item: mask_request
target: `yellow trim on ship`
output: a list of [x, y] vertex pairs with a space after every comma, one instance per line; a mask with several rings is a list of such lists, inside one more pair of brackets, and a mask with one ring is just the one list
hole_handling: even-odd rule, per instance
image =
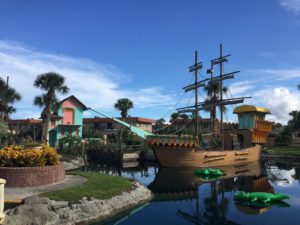
[[271, 113], [269, 109], [257, 106], [251, 105], [241, 105], [243, 106], [236, 107], [233, 112], [233, 113], [237, 113], [252, 112], [257, 112], [262, 113], [269, 114]]

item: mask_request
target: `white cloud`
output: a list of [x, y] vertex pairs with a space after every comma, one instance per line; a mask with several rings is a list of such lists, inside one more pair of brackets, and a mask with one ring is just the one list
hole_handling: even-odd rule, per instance
[[256, 92], [253, 97], [254, 97], [258, 104], [259, 105], [264, 106], [270, 109], [272, 114], [269, 117], [269, 119], [278, 122], [285, 124], [287, 123], [287, 121], [291, 119], [289, 115], [290, 112], [294, 110], [300, 110], [300, 94], [296, 92], [294, 92], [285, 87], [277, 87], [279, 88], [270, 89], [266, 89]]
[[96, 63], [89, 59], [77, 58], [51, 53], [45, 53], [21, 44], [13, 42], [0, 40], [0, 69], [2, 78], [8, 74], [10, 77], [10, 83], [16, 90], [22, 94], [22, 101], [16, 104], [17, 110], [17, 114], [13, 117], [36, 117], [41, 110], [32, 105], [33, 97], [41, 93], [37, 88], [33, 87], [33, 83], [37, 75], [46, 72], [54, 71], [63, 75], [66, 79], [66, 83], [70, 88], [70, 94], [73, 94], [88, 106], [102, 110], [113, 110], [113, 104], [118, 98], [127, 97], [133, 100], [136, 108], [149, 108], [157, 106], [170, 106], [174, 100], [174, 94], [164, 93], [163, 89], [159, 87], [151, 87], [131, 89], [124, 88], [124, 84], [130, 82], [126, 78], [129, 74], [125, 74], [116, 67], [109, 65], [104, 65]]
[[285, 68], [283, 69], [264, 69], [250, 70], [250, 72], [254, 74], [265, 75], [264, 77], [268, 80], [273, 82], [275, 80], [279, 81], [297, 79], [295, 78], [300, 78], [300, 68], [291, 68], [285, 69]]
[[253, 89], [255, 87], [254, 84], [254, 83], [258, 81], [254, 80], [251, 81], [247, 80], [246, 80], [246, 81], [237, 82], [233, 83], [229, 86], [229, 91], [233, 98], [234, 97], [240, 97], [242, 95], [249, 95], [249, 91]]
[[279, 0], [280, 5], [285, 9], [288, 11], [295, 13], [297, 15], [299, 15], [300, 13], [300, 0]]

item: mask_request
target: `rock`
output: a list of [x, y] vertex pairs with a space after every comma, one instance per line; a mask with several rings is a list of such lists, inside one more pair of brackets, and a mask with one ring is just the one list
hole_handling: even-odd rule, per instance
[[103, 220], [116, 215], [129, 209], [134, 206], [141, 204], [151, 199], [152, 197], [151, 191], [136, 182], [134, 190], [127, 192], [123, 192], [122, 194], [106, 200], [100, 200], [92, 198], [89, 200], [84, 196], [78, 203], [69, 205], [67, 201], [53, 201], [46, 198], [40, 198], [37, 196], [33, 196], [25, 199], [24, 204], [12, 209], [6, 211], [6, 218], [4, 224], [9, 225], [20, 225], [18, 224], [27, 225], [56, 225], [65, 224], [69, 225], [80, 224], [86, 224], [92, 221], [99, 220], [99, 219]]
[[77, 157], [77, 159], [74, 159], [67, 162], [68, 161], [63, 161], [65, 169], [66, 170], [71, 170], [79, 168], [85, 165], [85, 162], [83, 158], [81, 157]]
[[68, 202], [66, 201], [55, 201], [50, 204], [53, 210], [59, 209], [62, 208], [68, 207]]
[[13, 216], [8, 213], [7, 214], [4, 223], [4, 225], [15, 225], [19, 224], [26, 225], [42, 225], [59, 224], [59, 215], [49, 210], [47, 205], [46, 204], [42, 204], [36, 203], [38, 204], [31, 204], [27, 205], [27, 204], [19, 206], [14, 211]]
[[28, 197], [24, 199], [24, 204], [34, 204], [38, 203], [45, 204], [50, 204], [52, 202], [49, 198], [43, 197], [39, 197], [38, 195], [34, 195], [29, 197]]

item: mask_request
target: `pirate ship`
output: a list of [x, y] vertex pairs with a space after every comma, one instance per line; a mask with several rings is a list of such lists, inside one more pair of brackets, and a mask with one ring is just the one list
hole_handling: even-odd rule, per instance
[[[243, 103], [245, 99], [251, 97], [229, 98], [223, 98], [223, 81], [233, 79], [239, 71], [223, 74], [223, 64], [227, 62], [230, 55], [223, 55], [222, 50], [222, 43], [220, 46], [220, 54], [218, 58], [211, 60], [211, 68], [207, 71], [210, 75], [209, 78], [198, 81], [198, 74], [202, 67], [202, 62], [198, 62], [198, 54], [196, 50], [195, 55], [195, 64], [189, 67], [189, 72], [193, 73], [195, 79], [193, 83], [183, 88], [184, 92], [194, 91], [194, 105], [176, 109], [180, 113], [192, 113], [192, 118], [190, 121], [196, 125], [193, 134], [186, 135], [176, 134], [153, 134], [128, 124], [123, 121], [113, 118], [113, 120], [127, 127], [134, 133], [145, 140], [148, 145], [152, 148], [155, 156], [162, 166], [171, 167], [202, 167], [221, 166], [241, 163], [255, 161], [260, 159], [261, 145], [266, 143], [268, 135], [272, 127], [272, 123], [265, 120], [265, 115], [271, 113], [268, 109], [251, 105], [242, 105], [234, 109], [234, 113], [238, 115], [239, 124], [239, 128], [227, 130], [224, 127], [223, 115], [225, 106]], [[199, 102], [198, 100], [199, 88], [217, 84], [219, 92], [211, 95], [209, 101]], [[211, 119], [210, 133], [203, 134], [200, 129], [199, 122], [200, 119], [199, 112], [204, 110], [210, 111], [210, 121]], [[220, 115], [219, 130], [215, 129], [216, 120], [215, 115], [218, 108]], [[214, 77], [214, 68], [219, 65], [219, 75]], [[106, 114], [100, 113], [102, 115], [109, 118]]]

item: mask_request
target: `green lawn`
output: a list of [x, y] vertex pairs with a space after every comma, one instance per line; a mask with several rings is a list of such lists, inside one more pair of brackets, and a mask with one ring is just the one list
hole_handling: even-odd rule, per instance
[[106, 199], [114, 196], [119, 194], [123, 191], [128, 191], [132, 190], [132, 183], [126, 178], [118, 176], [114, 176], [97, 173], [91, 172], [71, 172], [67, 174], [74, 175], [79, 175], [87, 178], [86, 182], [78, 186], [74, 187], [70, 187], [59, 190], [49, 192], [38, 195], [42, 197], [47, 197], [53, 200], [62, 201], [76, 202], [84, 197], [90, 198], [93, 197], [97, 199]]
[[268, 148], [268, 152], [270, 152], [272, 154], [278, 154], [287, 155], [296, 156], [300, 156], [300, 147], [290, 146], [275, 146], [277, 147], [273, 147], [269, 149]]

